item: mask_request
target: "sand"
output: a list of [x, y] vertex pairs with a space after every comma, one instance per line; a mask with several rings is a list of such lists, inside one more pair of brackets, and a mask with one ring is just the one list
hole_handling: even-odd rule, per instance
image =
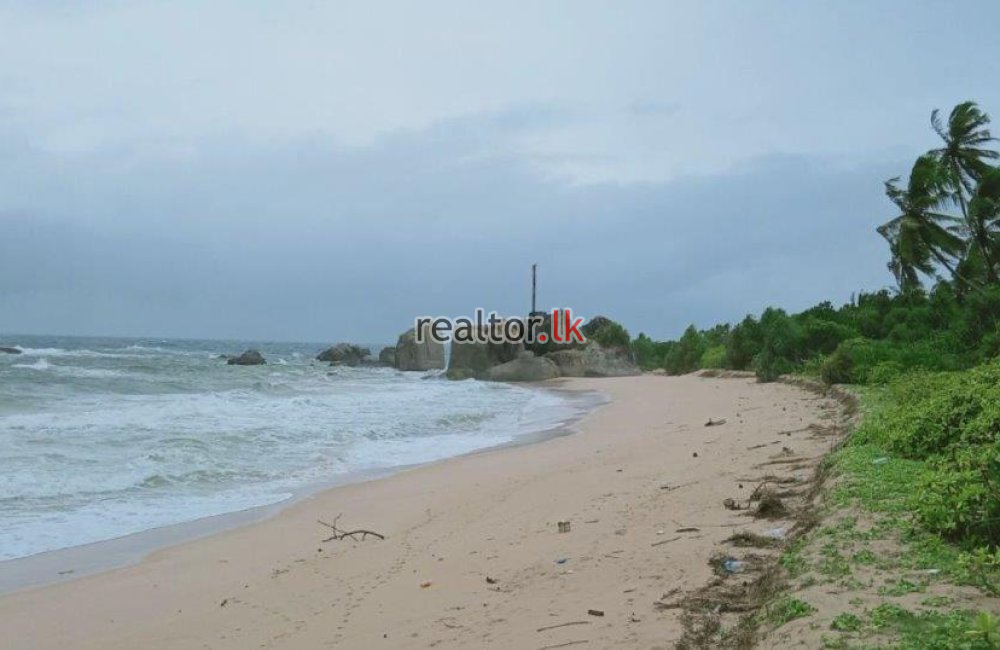
[[[669, 648], [683, 634], [678, 611], [653, 607], [664, 594], [694, 591], [713, 577], [707, 560], [735, 530], [763, 531], [782, 525], [723, 508], [725, 498], [746, 499], [763, 473], [807, 476], [833, 441], [811, 434], [808, 424], [822, 425], [836, 410], [832, 402], [785, 384], [759, 384], [747, 379], [646, 376], [629, 378], [560, 380], [565, 389], [602, 391], [612, 400], [582, 420], [573, 435], [443, 461], [370, 482], [334, 488], [300, 502], [265, 521], [158, 551], [137, 564], [60, 584], [16, 592], [0, 598], [0, 621], [4, 647], [19, 648], [532, 648], [559, 646]], [[340, 526], [373, 529], [388, 538], [321, 542], [332, 532], [317, 523], [340, 515]], [[557, 533], [558, 521], [570, 521], [569, 533]], [[705, 427], [708, 418], [727, 420], [724, 425]]]

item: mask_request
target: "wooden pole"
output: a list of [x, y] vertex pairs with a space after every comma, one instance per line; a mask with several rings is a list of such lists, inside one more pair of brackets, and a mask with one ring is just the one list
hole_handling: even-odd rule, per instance
[[536, 312], [536, 298], [537, 276], [537, 264], [532, 264], [532, 291], [531, 314], [533, 314]]

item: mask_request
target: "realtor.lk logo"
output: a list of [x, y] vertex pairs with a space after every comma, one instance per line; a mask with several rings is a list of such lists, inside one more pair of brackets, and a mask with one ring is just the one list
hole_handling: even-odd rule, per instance
[[495, 311], [487, 313], [483, 308], [476, 308], [473, 317], [460, 317], [452, 319], [445, 317], [419, 317], [415, 319], [415, 336], [417, 342], [433, 341], [439, 343], [453, 342], [461, 344], [468, 343], [523, 343], [527, 344], [552, 342], [562, 344], [586, 342], [586, 338], [580, 328], [584, 321], [583, 317], [574, 317], [570, 308], [556, 308], [549, 314], [534, 312], [526, 318], [516, 317], [502, 318]]

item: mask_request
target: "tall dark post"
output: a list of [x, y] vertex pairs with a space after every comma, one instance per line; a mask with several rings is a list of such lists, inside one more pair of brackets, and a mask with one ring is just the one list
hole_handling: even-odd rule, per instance
[[536, 293], [537, 279], [536, 274], [537, 268], [537, 264], [532, 264], [532, 291], [531, 314], [534, 314], [536, 311]]

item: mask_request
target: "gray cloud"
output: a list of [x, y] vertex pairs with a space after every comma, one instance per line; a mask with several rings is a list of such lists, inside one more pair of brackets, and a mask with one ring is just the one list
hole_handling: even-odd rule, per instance
[[[660, 3], [505, 3], [502, 7], [441, 3], [360, 5], [211, 3], [54, 3], [0, 5], [0, 246], [0, 331], [364, 341], [389, 341], [418, 313], [458, 315], [479, 306], [517, 314], [527, 309], [529, 265], [540, 263], [542, 304], [619, 317], [635, 332], [674, 337], [690, 322], [706, 325], [775, 304], [793, 309], [889, 284], [885, 248], [873, 228], [892, 213], [881, 193], [881, 180], [905, 172], [913, 155], [935, 144], [926, 122], [931, 109], [971, 98], [1000, 111], [1000, 47], [990, 31], [1000, 10], [993, 2], [970, 3], [944, 17], [932, 3], [870, 3], [714, 2], [669, 7]], [[963, 39], [938, 37], [964, 11], [979, 18], [962, 22]]]
[[[72, 200], [89, 219], [7, 214], [0, 243], [0, 324], [6, 331], [76, 331], [96, 333], [267, 338], [389, 340], [416, 314], [460, 315], [478, 306], [519, 314], [527, 308], [527, 270], [532, 261], [541, 264], [541, 297], [545, 306], [571, 306], [587, 315], [607, 311], [634, 329], [671, 336], [688, 323], [739, 317], [769, 301], [793, 307], [884, 283], [883, 248], [872, 230], [886, 210], [879, 181], [899, 167], [878, 165], [846, 170], [821, 159], [797, 157], [763, 158], [729, 173], [654, 184], [595, 184], [571, 187], [536, 175], [523, 160], [485, 155], [482, 147], [505, 128], [489, 115], [476, 127], [468, 120], [390, 137], [370, 148], [340, 149], [313, 142], [278, 148], [224, 140], [202, 145], [198, 159], [183, 165], [130, 167], [115, 176], [121, 186], [113, 193], [93, 195], [87, 191], [108, 173], [100, 160], [69, 172], [51, 168], [44, 176], [56, 195], [79, 192]], [[109, 201], [117, 206], [116, 218], [107, 218]]]

